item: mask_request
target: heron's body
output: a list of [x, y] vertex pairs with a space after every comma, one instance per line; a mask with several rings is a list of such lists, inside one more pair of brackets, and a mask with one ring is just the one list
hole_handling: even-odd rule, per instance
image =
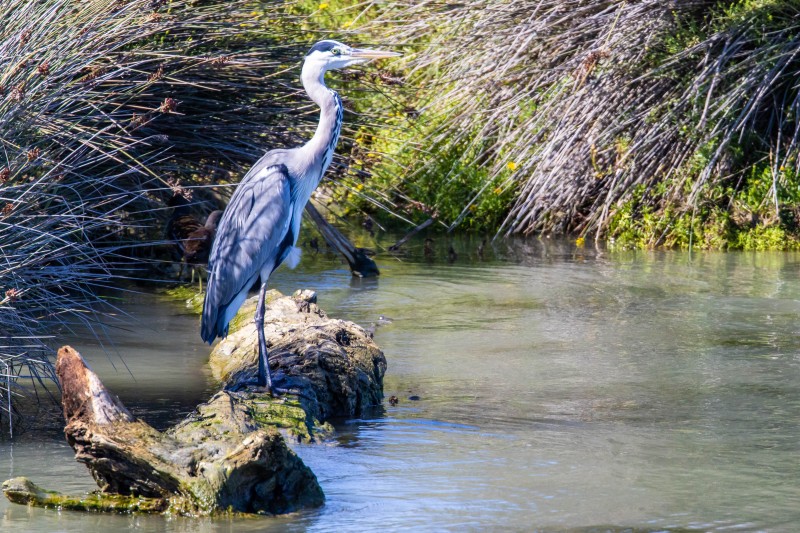
[[272, 272], [285, 261], [293, 268], [299, 259], [299, 250], [295, 248], [299, 233], [302, 213], [313, 192], [331, 162], [342, 124], [343, 108], [339, 95], [324, 85], [324, 74], [327, 70], [362, 61], [366, 58], [385, 57], [396, 54], [365, 50], [355, 50], [334, 41], [323, 41], [313, 46], [306, 59], [302, 72], [302, 82], [309, 96], [320, 108], [320, 121], [314, 136], [302, 147], [269, 151], [254, 165], [239, 184], [223, 214], [209, 258], [209, 278], [202, 316], [201, 337], [208, 343], [227, 334], [229, 323], [244, 301], [251, 286], [260, 276], [261, 284], [256, 320], [259, 337], [259, 384], [271, 388], [263, 330], [263, 318], [266, 284]]
[[[201, 337], [210, 344], [217, 337], [226, 337], [228, 329], [228, 324], [245, 300], [250, 289], [259, 277], [266, 281], [271, 274], [291, 253], [296, 242], [301, 212], [295, 209], [295, 204], [301, 202], [299, 187], [292, 187], [290, 171], [283, 163], [262, 167], [260, 171], [240, 183], [220, 223], [218, 234], [209, 259], [209, 278], [202, 319]], [[219, 266], [226, 257], [236, 257], [236, 262], [226, 261], [224, 268]], [[264, 195], [269, 195], [271, 202], [258, 202]], [[259, 231], [264, 226], [270, 226], [271, 232]], [[229, 209], [234, 204], [238, 210]]]

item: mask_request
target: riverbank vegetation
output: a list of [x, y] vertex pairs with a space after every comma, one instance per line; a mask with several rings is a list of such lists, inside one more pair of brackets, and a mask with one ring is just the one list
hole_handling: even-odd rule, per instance
[[[121, 281], [153, 276], [150, 263], [157, 259], [170, 197], [177, 191], [192, 195], [198, 210], [211, 211], [210, 204], [223, 203], [227, 185], [269, 145], [287, 144], [304, 136], [304, 115], [314, 112], [307, 103], [297, 118], [279, 120], [297, 101], [297, 91], [287, 90], [287, 81], [306, 44], [289, 38], [291, 26], [283, 28], [279, 37], [263, 30], [265, 22], [254, 16], [255, 2], [192, 2], [89, 0], [78, 4], [71, 0], [10, 0], [0, 5], [0, 202], [0, 337], [0, 417], [13, 414], [12, 398], [24, 383], [40, 384], [52, 378], [50, 338], [78, 327], [102, 334], [100, 323], [123, 325], [126, 321], [102, 293]], [[283, 3], [271, 4], [283, 13]], [[216, 190], [202, 186], [221, 184]]]
[[[378, 39], [413, 44], [406, 68], [405, 98], [399, 110], [400, 134], [378, 135], [374, 145], [381, 156], [362, 186], [369, 196], [384, 198], [387, 204], [404, 206], [416, 222], [433, 214], [449, 228], [472, 229], [492, 233], [556, 233], [609, 241], [621, 247], [685, 247], [724, 249], [781, 249], [798, 247], [798, 97], [797, 84], [800, 4], [792, 1], [614, 1], [563, 0], [509, 2], [474, 0], [454, 6], [432, 1], [398, 3], [377, 7], [363, 27]], [[353, 11], [339, 3], [341, 27]]]
[[723, 249], [783, 249], [800, 247], [800, 215], [798, 63], [800, 4], [791, 0], [681, 1], [565, 0], [421, 2], [153, 0], [86, 0], [7, 0], [0, 9], [0, 201], [0, 322], [3, 326], [0, 354], [0, 413], [12, 411], [9, 403], [20, 374], [37, 381], [51, 378], [48, 337], [61, 330], [123, 319], [102, 292], [123, 279], [149, 278], [161, 258], [168, 199], [177, 191], [190, 196], [199, 214], [222, 206], [241, 173], [268, 148], [298, 145], [314, 131], [316, 110], [299, 88], [298, 65], [310, 43], [325, 36], [356, 44], [375, 43], [404, 52], [404, 59], [377, 69], [348, 71], [331, 76], [331, 85], [341, 89], [349, 113], [325, 192], [342, 215], [405, 229], [433, 218], [435, 227], [492, 234], [564, 234], [579, 240], [607, 240], [617, 247], [669, 247]]

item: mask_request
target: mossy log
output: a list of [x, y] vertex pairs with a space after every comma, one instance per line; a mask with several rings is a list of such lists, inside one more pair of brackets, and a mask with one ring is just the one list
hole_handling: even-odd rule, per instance
[[96, 492], [77, 497], [68, 496], [57, 492], [44, 490], [23, 476], [5, 481], [2, 486], [3, 492], [10, 501], [18, 504], [49, 508], [80, 511], [130, 513], [163, 513], [169, 509], [170, 504], [167, 499], [159, 498], [148, 498], [136, 496], [126, 496]]
[[67, 345], [59, 350], [56, 371], [61, 384], [66, 438], [75, 451], [77, 460], [87, 465], [101, 491], [78, 498], [43, 490], [23, 477], [4, 482], [3, 491], [11, 502], [80, 510], [192, 514], [243, 513], [278, 514], [323, 504], [324, 495], [314, 475], [284, 441], [285, 434], [304, 441], [316, 440], [331, 428], [322, 422], [332, 416], [354, 416], [381, 401], [385, 358], [366, 331], [353, 323], [328, 318], [316, 305], [313, 291], [300, 291], [290, 298], [271, 292], [266, 332], [270, 351], [270, 364], [276, 385], [294, 392], [279, 398], [247, 390], [242, 384], [254, 375], [256, 362], [255, 329], [252, 323], [253, 302], [248, 302], [237, 321], [238, 329], [216, 347], [211, 358], [212, 369], [226, 386], [182, 422], [162, 433], [134, 417], [87, 366], [79, 353]]

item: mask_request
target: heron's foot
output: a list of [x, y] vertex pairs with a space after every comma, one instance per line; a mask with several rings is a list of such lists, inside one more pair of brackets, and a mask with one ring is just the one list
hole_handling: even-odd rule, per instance
[[246, 391], [250, 392], [272, 394], [274, 387], [270, 388], [258, 379], [250, 379], [252, 380], [240, 381], [227, 388], [233, 392], [239, 392]]
[[274, 386], [270, 388], [260, 383], [257, 379], [239, 382], [232, 387], [228, 389], [231, 392], [249, 392], [259, 394], [268, 394], [274, 398], [279, 398], [287, 395], [301, 397], [311, 400], [313, 399], [299, 391]]

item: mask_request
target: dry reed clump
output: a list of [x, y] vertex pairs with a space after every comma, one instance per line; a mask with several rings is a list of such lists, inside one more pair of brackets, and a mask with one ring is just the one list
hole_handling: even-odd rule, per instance
[[0, 415], [12, 419], [14, 395], [24, 394], [24, 383], [42, 384], [53, 378], [48, 341], [57, 331], [80, 326], [100, 327], [112, 308], [97, 292], [120, 281], [121, 276], [136, 277], [146, 272], [141, 262], [131, 260], [144, 239], [163, 236], [164, 202], [171, 194], [174, 180], [180, 178], [184, 186], [224, 182], [232, 171], [255, 160], [266, 146], [282, 146], [305, 132], [270, 127], [290, 108], [296, 93], [286, 89], [287, 70], [296, 63], [306, 45], [293, 31], [291, 15], [285, 15], [285, 25], [274, 21], [284, 10], [284, 2], [108, 0], [9, 0], [0, 4], [0, 177], [0, 403]]
[[[651, 210], [680, 214], [695, 209], [710, 189], [722, 184], [735, 192], [743, 187], [743, 175], [761, 159], [768, 159], [774, 183], [764, 201], [780, 207], [783, 170], [797, 173], [798, 105], [797, 77], [800, 9], [794, 2], [723, 2], [704, 0], [669, 2], [653, 0], [530, 0], [518, 2], [471, 0], [454, 5], [433, 1], [395, 3], [375, 21], [376, 31], [395, 20], [389, 33], [399, 42], [422, 43], [410, 64], [413, 84], [428, 87], [419, 106], [426, 124], [435, 123], [414, 171], [401, 179], [412, 192], [415, 178], [427, 167], [439, 165], [442, 154], [461, 153], [468, 162], [453, 160], [453, 169], [476, 165], [489, 170], [484, 180], [473, 188], [470, 201], [450, 223], [453, 227], [469, 214], [471, 205], [508, 187], [518, 191], [501, 231], [528, 233], [539, 231], [604, 235], [618, 210], [633, 198]], [[649, 244], [659, 244], [658, 234]]]

